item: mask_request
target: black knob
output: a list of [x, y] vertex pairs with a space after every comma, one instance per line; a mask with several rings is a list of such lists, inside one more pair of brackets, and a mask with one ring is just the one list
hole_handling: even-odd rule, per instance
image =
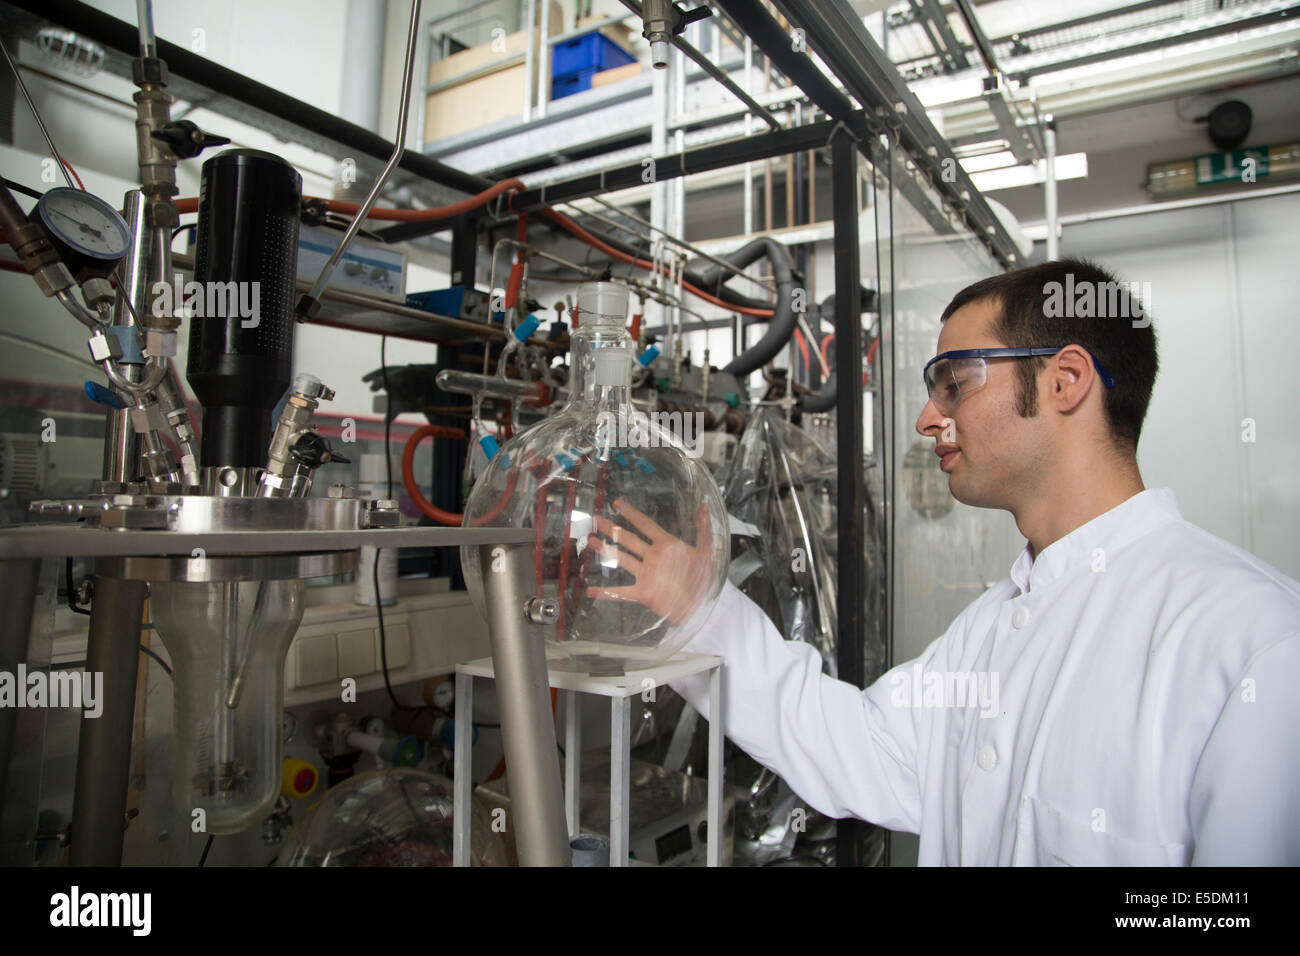
[[351, 463], [349, 459], [334, 452], [330, 446], [328, 440], [314, 432], [307, 432], [300, 436], [290, 449], [290, 453], [294, 460], [307, 467], [313, 469], [332, 462], [346, 464]]
[[160, 130], [153, 131], [150, 136], [167, 144], [172, 153], [181, 159], [191, 158], [198, 155], [202, 150], [210, 146], [226, 145], [231, 141], [227, 138], [203, 132], [194, 122], [187, 120], [178, 120], [169, 123]]

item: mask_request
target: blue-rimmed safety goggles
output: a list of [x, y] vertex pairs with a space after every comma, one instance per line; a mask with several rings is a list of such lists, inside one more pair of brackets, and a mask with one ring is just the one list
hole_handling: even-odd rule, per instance
[[[935, 356], [924, 366], [923, 377], [929, 397], [941, 414], [947, 414], [962, 398], [984, 386], [987, 381], [987, 358], [1017, 358], [1054, 355], [1065, 347], [1052, 348], [988, 348], [951, 350]], [[1091, 360], [1106, 388], [1115, 388], [1115, 380], [1093, 356]]]

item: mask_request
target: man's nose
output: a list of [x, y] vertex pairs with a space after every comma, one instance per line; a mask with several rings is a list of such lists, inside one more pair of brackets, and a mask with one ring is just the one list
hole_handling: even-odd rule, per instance
[[915, 424], [916, 431], [923, 436], [936, 435], [942, 430], [946, 417], [939, 413], [932, 399], [927, 401]]

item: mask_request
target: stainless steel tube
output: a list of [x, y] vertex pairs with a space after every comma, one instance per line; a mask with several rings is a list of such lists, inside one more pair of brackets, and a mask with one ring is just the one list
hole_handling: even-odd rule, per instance
[[116, 580], [96, 574], [86, 669], [89, 674], [101, 673], [102, 712], [98, 718], [82, 717], [75, 781], [70, 861], [73, 866], [119, 866], [121, 862], [132, 738], [141, 623], [147, 584], [143, 582]]
[[[0, 671], [16, 675], [19, 663], [25, 662], [41, 563], [40, 559], [13, 559], [0, 561], [0, 606], [6, 610], [0, 617]], [[0, 707], [0, 818], [3, 812], [14, 730], [19, 711], [12, 707]]]
[[481, 545], [479, 549], [506, 763], [518, 860], [523, 866], [569, 866], [571, 858], [553, 717], [549, 704], [546, 661], [542, 637], [526, 616], [528, 558], [531, 548], [527, 545]]

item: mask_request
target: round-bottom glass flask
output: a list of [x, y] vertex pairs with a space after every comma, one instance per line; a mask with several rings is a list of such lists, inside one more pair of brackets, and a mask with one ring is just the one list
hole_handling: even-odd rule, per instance
[[[547, 663], [554, 669], [593, 674], [615, 675], [651, 666], [671, 656], [700, 628], [723, 584], [730, 554], [726, 511], [715, 481], [699, 459], [704, 413], [646, 413], [631, 403], [633, 343], [627, 331], [627, 288], [616, 283], [594, 283], [579, 290], [577, 324], [571, 338], [570, 399], [562, 411], [519, 434], [500, 448], [474, 486], [465, 510], [464, 526], [533, 528], [531, 593], [554, 601], [559, 615], [547, 632]], [[461, 549], [467, 584], [480, 612], [484, 612], [482, 575], [477, 547]]]

